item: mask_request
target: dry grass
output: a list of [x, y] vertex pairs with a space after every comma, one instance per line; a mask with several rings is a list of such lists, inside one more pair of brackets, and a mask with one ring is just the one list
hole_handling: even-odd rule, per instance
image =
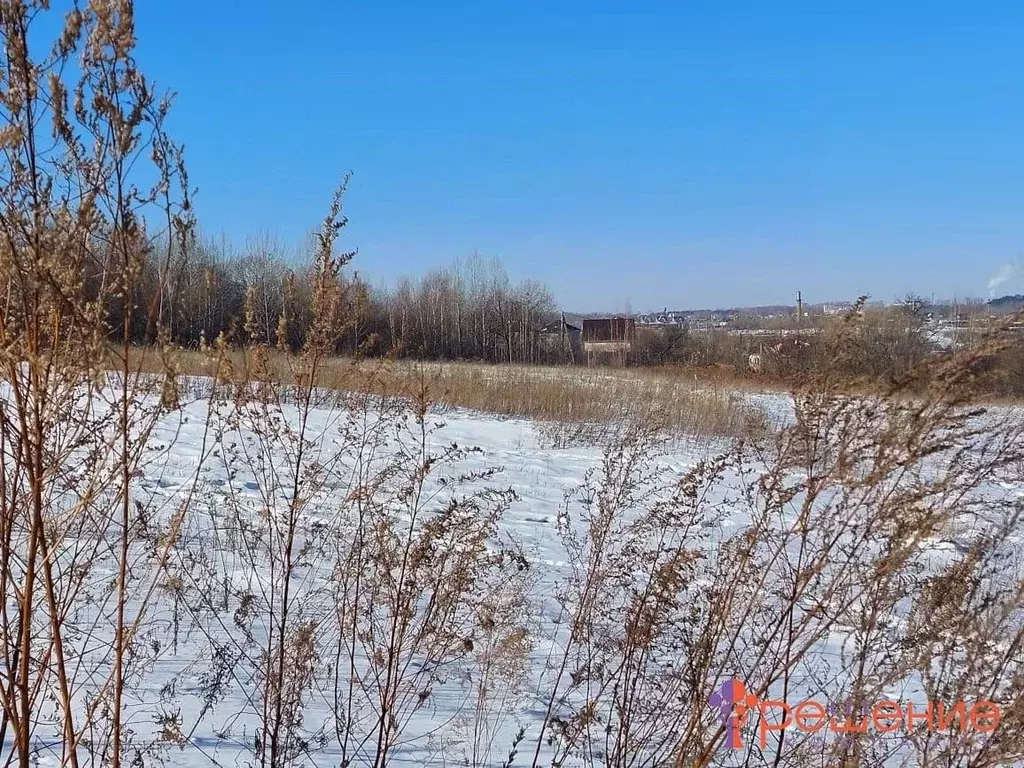
[[[446, 363], [426, 365], [425, 371], [439, 400], [444, 403], [491, 413], [532, 418], [549, 422], [597, 425], [625, 421], [655, 421], [669, 429], [699, 436], [737, 436], [748, 432], [755, 414], [744, 402], [740, 394], [727, 388], [703, 385], [675, 377], [636, 370], [594, 369], [483, 365]], [[407, 367], [395, 374], [407, 378], [417, 375], [414, 369]]]
[[[766, 427], [764, 415], [744, 400], [743, 392], [728, 382], [705, 381], [668, 369], [625, 369], [483, 364], [466, 362], [423, 362], [333, 359], [322, 365], [316, 383], [324, 388], [413, 396], [425, 382], [432, 401], [442, 406], [464, 408], [497, 415], [534, 419], [547, 424], [549, 434], [557, 444], [590, 439], [610, 425], [631, 421], [654, 422], [673, 432], [702, 437], [738, 437]], [[171, 354], [174, 367], [184, 375], [212, 376], [217, 372], [214, 358], [197, 352], [180, 350]], [[252, 364], [244, 350], [234, 350], [226, 354], [234, 377], [244, 377]], [[140, 349], [142, 370], [160, 371], [160, 356]], [[284, 355], [271, 354], [271, 364], [284, 382], [288, 380]]]

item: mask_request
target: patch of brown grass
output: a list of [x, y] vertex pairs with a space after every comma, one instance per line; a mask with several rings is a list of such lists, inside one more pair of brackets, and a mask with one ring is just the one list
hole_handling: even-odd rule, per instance
[[[765, 428], [765, 416], [744, 399], [743, 392], [728, 382], [709, 381], [684, 375], [673, 369], [630, 369], [481, 364], [466, 362], [423, 362], [364, 360], [337, 357], [323, 363], [317, 376], [317, 385], [330, 389], [413, 396], [425, 383], [433, 401], [439, 405], [473, 410], [496, 415], [534, 419], [546, 424], [555, 443], [592, 439], [610, 425], [631, 421], [657, 424], [672, 432], [702, 437], [740, 437]], [[213, 376], [218, 372], [215, 358], [198, 352], [179, 350], [171, 355], [172, 364], [182, 375]], [[225, 352], [232, 378], [242, 381], [252, 364], [245, 350]], [[139, 350], [141, 368], [155, 373], [161, 371], [160, 357], [151, 351]], [[270, 363], [282, 381], [288, 381], [285, 356], [271, 352]]]

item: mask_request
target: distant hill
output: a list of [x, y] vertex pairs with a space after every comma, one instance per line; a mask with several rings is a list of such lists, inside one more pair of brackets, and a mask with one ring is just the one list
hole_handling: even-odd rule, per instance
[[1007, 295], [993, 299], [987, 302], [987, 306], [994, 312], [1002, 314], [1016, 312], [1024, 308], [1024, 295], [1016, 294], [1012, 295]]

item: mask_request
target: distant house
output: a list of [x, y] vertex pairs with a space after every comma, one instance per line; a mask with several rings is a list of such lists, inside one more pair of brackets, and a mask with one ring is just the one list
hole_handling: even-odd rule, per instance
[[576, 362], [582, 358], [583, 351], [582, 338], [582, 322], [563, 313], [560, 319], [539, 329], [537, 333], [538, 347], [545, 362]]
[[658, 326], [684, 326], [687, 322], [687, 314], [680, 311], [671, 311], [666, 308], [664, 311], [638, 315], [636, 319], [639, 325]]
[[636, 335], [635, 319], [628, 317], [608, 317], [606, 318], [585, 318], [582, 324], [582, 342], [588, 365], [599, 364], [615, 364], [624, 365], [630, 360]]
[[[850, 303], [840, 303], [838, 304], [827, 304], [822, 306], [822, 311], [825, 316], [834, 317], [845, 315], [850, 312], [854, 305]], [[857, 314], [863, 314], [861, 311]]]

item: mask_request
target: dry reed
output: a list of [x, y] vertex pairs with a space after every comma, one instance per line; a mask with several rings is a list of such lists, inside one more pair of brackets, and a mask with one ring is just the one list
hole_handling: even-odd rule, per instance
[[[506, 365], [459, 362], [364, 361], [338, 357], [323, 361], [316, 384], [325, 388], [412, 397], [425, 385], [435, 406], [462, 408], [501, 416], [534, 419], [547, 424], [556, 442], [594, 438], [608, 425], [630, 422], [656, 422], [668, 431], [699, 437], [742, 437], [766, 428], [765, 416], [745, 399], [744, 392], [726, 384], [700, 382], [665, 370]], [[179, 349], [172, 357], [180, 375], [213, 376], [213, 358], [197, 352]], [[243, 380], [252, 363], [245, 349], [227, 353], [236, 378]], [[284, 364], [283, 356], [271, 352], [268, 363], [279, 370]], [[155, 365], [160, 362], [155, 355], [145, 355]], [[580, 427], [570, 435], [567, 427]]]

